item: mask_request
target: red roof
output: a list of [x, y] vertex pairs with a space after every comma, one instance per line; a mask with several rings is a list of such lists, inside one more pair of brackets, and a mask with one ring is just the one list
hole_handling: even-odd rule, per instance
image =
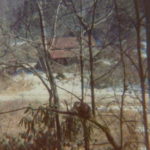
[[50, 54], [53, 59], [67, 58], [69, 58], [76, 57], [75, 53], [71, 51], [67, 50], [53, 50], [55, 51], [50, 51]]
[[[52, 50], [65, 50], [78, 49], [80, 47], [79, 42], [76, 37], [59, 37], [57, 38], [56, 38], [52, 48]], [[83, 40], [86, 47], [87, 45], [88, 47], [87, 41], [88, 41], [86, 36]], [[95, 40], [92, 38], [92, 46], [96, 46]], [[51, 39], [50, 42], [51, 44]]]
[[[79, 43], [76, 37], [59, 37], [57, 38], [56, 38], [51, 51], [50, 50], [50, 54], [53, 59], [68, 58], [77, 57], [78, 50], [80, 46], [79, 47]], [[86, 36], [84, 40], [86, 44], [87, 46], [87, 38]], [[95, 47], [95, 42], [92, 38], [92, 43]], [[51, 44], [51, 39], [50, 42]]]
[[79, 44], [76, 38], [74, 37], [58, 37], [60, 38], [56, 38], [53, 46], [52, 49], [57, 50], [61, 49], [61, 50], [78, 48], [79, 46]]

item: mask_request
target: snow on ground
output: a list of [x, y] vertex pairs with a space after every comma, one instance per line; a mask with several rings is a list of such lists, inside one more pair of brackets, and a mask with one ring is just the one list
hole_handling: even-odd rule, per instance
[[[23, 81], [22, 80], [26, 82], [31, 84], [31, 87], [29, 87], [25, 90], [22, 90], [18, 89], [14, 91], [16, 92], [9, 94], [8, 94], [9, 92], [8, 91], [4, 92], [2, 93], [4, 94], [0, 94], [0, 101], [11, 100], [37, 100], [41, 101], [49, 99], [48, 98], [48, 93], [44, 86], [43, 86], [41, 82], [35, 75], [31, 74], [19, 74], [14, 76], [13, 75], [12, 80], [16, 82], [19, 81]], [[22, 82], [19, 83], [23, 86], [25, 85], [22, 85]]]
[[[5, 91], [1, 93], [0, 94], [0, 101], [7, 101], [18, 100], [25, 101], [23, 100], [35, 101], [33, 100], [41, 101], [43, 102], [48, 101], [49, 96], [47, 91], [40, 79], [36, 76], [32, 74], [25, 73], [23, 74], [18, 74], [13, 76], [12, 79], [15, 82], [19, 82], [20, 84], [12, 93], [8, 91], [13, 89], [10, 87]], [[68, 92], [70, 92], [74, 94], [79, 97], [80, 97], [81, 93], [80, 77], [77, 75], [67, 73], [63, 75], [67, 78], [61, 79], [57, 79], [55, 74], [54, 74], [56, 82], [58, 86], [58, 92], [60, 99], [62, 103], [66, 101], [70, 104], [71, 104], [78, 99], [73, 96], [73, 95]], [[97, 103], [101, 104], [102, 102], [105, 103], [114, 101], [114, 90], [111, 88], [108, 88], [104, 89], [95, 89], [95, 96]], [[86, 102], [90, 103], [90, 89], [88, 88], [89, 83], [88, 82], [88, 78], [85, 82], [85, 96]], [[141, 111], [141, 107], [136, 106], [138, 107], [130, 108], [125, 108], [128, 110], [132, 109], [133, 110], [137, 111]], [[102, 111], [107, 109], [106, 106], [98, 105], [98, 109]], [[45, 74], [41, 72], [40, 74], [46, 83], [48, 84], [48, 80], [47, 82], [46, 79]], [[119, 110], [119, 106], [112, 106], [108, 109]], [[116, 89], [116, 95], [120, 96], [122, 92], [120, 90]], [[131, 101], [131, 92], [128, 97], [129, 101]], [[28, 87], [26, 86], [31, 85]], [[25, 88], [22, 87], [27, 87]]]

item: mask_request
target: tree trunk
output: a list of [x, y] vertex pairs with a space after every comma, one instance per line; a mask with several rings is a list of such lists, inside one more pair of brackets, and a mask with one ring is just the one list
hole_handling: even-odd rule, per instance
[[141, 21], [140, 17], [139, 2], [136, 0], [134, 0], [135, 9], [136, 21], [136, 26], [137, 42], [136, 40], [137, 44], [137, 51], [138, 57], [139, 73], [140, 80], [141, 92], [142, 105], [143, 109], [143, 119], [144, 131], [145, 135], [144, 136], [144, 140], [146, 148], [146, 150], [150, 150], [149, 141], [148, 126], [147, 108], [146, 99], [145, 84], [145, 79], [143, 67], [141, 53], [141, 34], [140, 36], [141, 28]]
[[144, 3], [145, 14], [146, 22], [146, 37], [147, 49], [146, 47], [147, 54], [147, 58], [148, 72], [148, 86], [149, 100], [149, 106], [148, 110], [150, 113], [150, 1], [149, 0], [145, 0], [143, 1]]
[[[43, 10], [43, 2], [41, 1], [37, 1], [38, 11], [39, 11], [40, 23], [41, 33], [41, 37], [43, 45], [44, 57], [43, 56], [46, 68], [46, 73], [48, 80], [49, 81], [52, 92], [53, 100], [54, 98], [54, 103], [53, 103], [56, 108], [54, 109], [59, 109], [59, 100], [56, 84], [53, 76], [51, 64], [51, 58], [50, 54], [48, 50], [47, 34], [46, 27], [45, 18]], [[58, 150], [62, 150], [61, 143], [61, 129], [60, 125], [59, 114], [56, 113], [55, 117], [57, 133], [57, 146]], [[51, 107], [51, 97], [49, 101]]]

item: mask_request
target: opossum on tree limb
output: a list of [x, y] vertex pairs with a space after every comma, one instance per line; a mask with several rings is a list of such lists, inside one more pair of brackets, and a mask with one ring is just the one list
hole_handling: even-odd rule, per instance
[[75, 102], [73, 106], [72, 112], [73, 111], [77, 113], [78, 113], [79, 117], [86, 119], [89, 119], [91, 116], [91, 110], [90, 106], [86, 103], [82, 102]]

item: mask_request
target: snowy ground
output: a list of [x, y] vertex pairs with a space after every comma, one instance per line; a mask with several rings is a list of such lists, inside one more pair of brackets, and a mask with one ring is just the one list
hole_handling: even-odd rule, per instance
[[[26, 100], [33, 101], [40, 101], [44, 102], [48, 101], [49, 96], [47, 91], [43, 84], [38, 77], [32, 74], [28, 74], [27, 73], [23, 74], [19, 74], [12, 77], [12, 82], [17, 83], [14, 87], [13, 84], [6, 89], [4, 91], [0, 92], [0, 101], [11, 101], [15, 100], [26, 101]], [[79, 97], [80, 97], [81, 93], [81, 88], [79, 75], [69, 74], [65, 74], [66, 79], [56, 79], [56, 82], [58, 86], [58, 92], [61, 102], [62, 106], [66, 100], [67, 104], [72, 104], [73, 102], [78, 100], [76, 97], [69, 93], [70, 92], [74, 94]], [[121, 91], [117, 89], [115, 94], [113, 90], [114, 89], [108, 88], [106, 89], [95, 89], [95, 95], [96, 101], [99, 105], [98, 104], [98, 109], [102, 111], [106, 111], [106, 109], [114, 109], [118, 111], [119, 107], [115, 105], [111, 105], [107, 108], [106, 105], [101, 105], [102, 104], [110, 103], [112, 102], [120, 99]], [[85, 82], [85, 98], [86, 102], [90, 103], [90, 91], [89, 87], [88, 78]], [[134, 99], [134, 94], [130, 93], [128, 93], [125, 100], [130, 102], [128, 103], [132, 103], [133, 101], [137, 101], [137, 99]], [[141, 107], [139, 106], [134, 106], [132, 105], [125, 108], [127, 110], [141, 111]], [[48, 84], [49, 83], [45, 80], [45, 76], [44, 73], [40, 73], [46, 83]], [[114, 94], [116, 97], [115, 99]]]
[[[20, 74], [13, 76], [12, 79], [15, 83], [16, 82], [20, 81], [20, 84], [24, 83], [28, 84], [26, 85], [23, 84], [22, 87], [29, 85], [29, 87], [28, 88], [24, 88], [24, 90], [21, 90], [19, 85], [19, 89], [17, 89], [18, 87], [16, 86], [16, 89], [18, 90], [14, 90], [15, 86], [13, 89], [10, 87], [8, 87], [5, 91], [1, 92], [0, 97], [0, 101], [7, 100], [14, 100], [18, 99], [27, 100], [34, 100], [47, 101], [48, 99], [48, 93], [45, 87], [41, 81], [38, 77], [32, 74], [25, 74], [23, 75]], [[74, 95], [80, 96], [81, 91], [80, 90], [80, 80], [77, 76], [75, 77], [71, 74], [64, 75], [68, 77], [65, 79], [60, 79], [62, 80], [56, 79], [56, 82], [58, 86], [58, 93], [61, 99], [73, 99], [76, 98], [69, 93], [70, 92], [76, 94]], [[87, 95], [85, 96], [90, 96], [89, 93], [90, 93], [89, 88], [86, 88], [85, 94]], [[46, 81], [44, 73], [39, 74], [42, 76], [47, 85], [49, 85], [50, 84]], [[15, 91], [13, 92], [9, 92], [12, 91]], [[69, 92], [67, 92], [68, 90]]]

